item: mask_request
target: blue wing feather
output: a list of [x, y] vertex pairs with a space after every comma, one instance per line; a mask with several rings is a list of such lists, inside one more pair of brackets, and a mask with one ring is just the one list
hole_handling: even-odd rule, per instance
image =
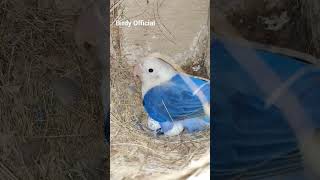
[[189, 77], [197, 87], [201, 87], [201, 91], [205, 94], [205, 101], [209, 103], [210, 99], [210, 82], [190, 76], [178, 74], [169, 81], [158, 86], [154, 87], [147, 92], [144, 97], [143, 101], [144, 107], [149, 116], [159, 122], [174, 121], [184, 120], [186, 119], [206, 116], [201, 102], [197, 95], [194, 95], [192, 90], [184, 80], [181, 76]]
[[[264, 93], [256, 82], [263, 81], [269, 74], [262, 74], [263, 76], [258, 76], [259, 68], [249, 70], [255, 73], [254, 77], [244, 68], [244, 64], [238, 63], [250, 58], [247, 64], [257, 62], [264, 62], [281, 80], [286, 81], [302, 68], [310, 67], [310, 65], [291, 57], [281, 55], [266, 51], [254, 50], [254, 52], [259, 58], [242, 55], [253, 49], [250, 47], [237, 45], [236, 42], [229, 40], [227, 41], [219, 38], [212, 41], [211, 51], [215, 51], [211, 57], [213, 70], [215, 77], [214, 109], [215, 125], [212, 130], [211, 147], [214, 161], [212, 174], [214, 179], [233, 179], [237, 178], [250, 179], [256, 179], [269, 176], [270, 179], [285, 179], [278, 176], [291, 171], [303, 171], [303, 160], [297, 138], [295, 133], [291, 128], [287, 118], [284, 114], [282, 109], [272, 104], [269, 108], [265, 108], [266, 101], [269, 96], [269, 93]], [[309, 123], [311, 120], [316, 131], [320, 126], [320, 92], [320, 68], [316, 72], [306, 74], [289, 87], [289, 91], [294, 94], [301, 104], [301, 108], [312, 118], [306, 118], [302, 120]], [[280, 96], [277, 101], [284, 101], [287, 93], [283, 94], [284, 99]], [[275, 86], [271, 88], [270, 93], [279, 86]], [[259, 77], [259, 81], [255, 80]]]

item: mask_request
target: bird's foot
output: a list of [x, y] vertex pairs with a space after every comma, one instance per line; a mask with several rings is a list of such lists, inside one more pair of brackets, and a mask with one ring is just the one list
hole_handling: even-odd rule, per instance
[[160, 127], [159, 129], [158, 129], [154, 131], [155, 137], [157, 137], [157, 138], [164, 135], [164, 133]]
[[158, 129], [153, 131], [153, 133], [154, 137], [158, 138], [164, 135], [164, 133], [161, 128]]

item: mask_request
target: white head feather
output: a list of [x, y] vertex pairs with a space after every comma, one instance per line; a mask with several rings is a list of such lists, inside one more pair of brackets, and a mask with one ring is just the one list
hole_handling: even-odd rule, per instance
[[145, 57], [140, 64], [136, 65], [135, 70], [135, 74], [139, 76], [142, 83], [142, 95], [144, 96], [145, 93], [152, 88], [160, 84], [169, 80], [174, 76], [177, 74], [175, 68], [163, 60], [155, 57]]

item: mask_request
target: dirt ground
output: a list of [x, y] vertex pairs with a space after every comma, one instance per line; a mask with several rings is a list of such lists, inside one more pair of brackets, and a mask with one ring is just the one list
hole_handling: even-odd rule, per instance
[[[181, 65], [188, 64], [186, 70], [192, 74], [208, 77], [205, 66], [200, 63], [201, 59], [209, 58], [208, 52], [203, 53], [202, 49], [206, 49], [208, 45], [209, 35], [207, 27], [209, 18], [209, 0], [190, 0], [186, 4], [184, 0], [169, 1], [157, 0], [143, 1], [124, 1], [121, 5], [121, 13], [115, 20], [128, 20], [132, 21], [137, 20], [146, 20], [155, 21], [157, 25], [153, 26], [120, 27], [121, 35], [121, 43], [122, 55], [130, 66], [135, 64], [143, 57], [155, 52], [158, 52], [170, 57], [174, 63]], [[200, 66], [200, 71], [193, 71], [191, 67], [196, 68]], [[114, 24], [116, 22], [110, 22]]]
[[0, 8], [0, 136], [0, 179], [106, 179], [106, 148], [103, 141], [103, 118], [99, 85], [99, 73], [91, 69], [89, 65], [92, 60], [82, 51], [76, 47], [74, 40], [74, 26], [80, 10], [87, 5], [80, 0], [68, 1], [46, 1], [25, 0], [21, 1], [0, 1]]
[[208, 16], [208, 10], [209, 0], [188, 0], [188, 4], [183, 0], [170, 1], [156, 0], [150, 0], [148, 1], [126, 1], [122, 3], [123, 11], [123, 16], [118, 19], [141, 20], [155, 20], [158, 24], [155, 26], [149, 26], [121, 27], [123, 35], [123, 44], [124, 54], [127, 59], [129, 59], [129, 63], [135, 63], [130, 61], [130, 60], [134, 61], [134, 54], [136, 49], [141, 49], [145, 51], [136, 52], [142, 54], [142, 56], [152, 52], [160, 52], [171, 57], [184, 52], [189, 49], [194, 39], [201, 28], [203, 26], [207, 24]]

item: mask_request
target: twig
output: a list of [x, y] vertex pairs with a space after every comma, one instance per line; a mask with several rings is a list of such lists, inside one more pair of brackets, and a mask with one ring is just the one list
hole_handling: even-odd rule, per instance
[[125, 0], [118, 0], [120, 1], [116, 2], [117, 3], [113, 5], [110, 9], [110, 15], [119, 5], [120, 7], [120, 4]]
[[7, 168], [4, 164], [0, 162], [0, 171], [1, 171], [6, 174], [3, 175], [7, 175], [8, 178], [10, 178], [10, 180], [18, 180], [18, 178]]

